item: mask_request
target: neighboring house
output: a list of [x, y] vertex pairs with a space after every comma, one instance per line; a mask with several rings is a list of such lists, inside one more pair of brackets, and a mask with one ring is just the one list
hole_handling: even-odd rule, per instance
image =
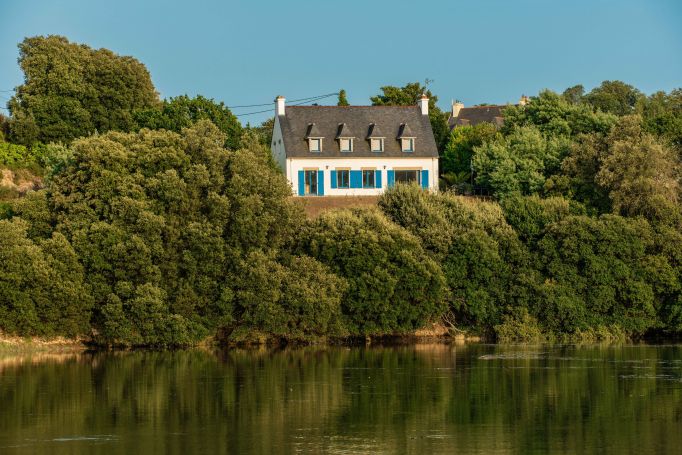
[[[464, 107], [463, 103], [453, 101], [451, 113], [448, 122], [450, 129], [460, 126], [473, 126], [485, 122], [495, 124], [498, 128], [503, 125], [504, 119], [503, 110], [509, 105], [488, 105], [469, 107]], [[522, 95], [518, 105], [525, 105], [528, 101], [528, 97]]]
[[399, 182], [414, 182], [426, 189], [436, 190], [438, 182], [438, 152], [428, 115], [428, 98], [424, 95], [417, 106], [285, 106], [285, 98], [280, 96], [275, 100], [276, 108], [272, 144], [272, 153], [275, 160], [284, 172], [291, 185], [293, 194], [300, 196], [357, 195], [377, 195]]

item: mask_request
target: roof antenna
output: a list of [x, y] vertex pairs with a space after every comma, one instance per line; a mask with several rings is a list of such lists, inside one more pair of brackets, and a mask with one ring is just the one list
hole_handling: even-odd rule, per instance
[[424, 82], [424, 93], [422, 94], [426, 94], [427, 90], [428, 92], [428, 87], [431, 83], [435, 82], [435, 80], [427, 78], [426, 78]]

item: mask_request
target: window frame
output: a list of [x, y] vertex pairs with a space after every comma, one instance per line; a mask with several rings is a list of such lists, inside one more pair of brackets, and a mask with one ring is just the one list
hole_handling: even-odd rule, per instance
[[[362, 188], [365, 189], [376, 189], [376, 169], [363, 169], [361, 170], [362, 174]], [[367, 175], [371, 175], [371, 186], [365, 184], [365, 176], [367, 172]]]
[[[336, 174], [336, 188], [339, 189], [350, 189], [350, 169], [348, 168], [344, 168], [340, 169], [333, 169]], [[342, 187], [342, 181], [344, 180], [339, 178], [341, 174], [341, 173], [345, 173], [346, 177], [346, 185]]]
[[[416, 183], [417, 185], [421, 185], [421, 169], [411, 168], [400, 168], [396, 169], [393, 169], [393, 178], [394, 184], [411, 184]], [[407, 172], [414, 173], [415, 177], [415, 181], [409, 180], [405, 181], [398, 178], [399, 173], [405, 173]]]
[[[384, 138], [370, 138], [370, 148], [372, 152], [376, 153], [380, 153], [384, 152]], [[375, 150], [373, 141], [378, 141], [380, 148], [377, 150]]]
[[[405, 138], [401, 138], [401, 150], [406, 153], [413, 153], [415, 149], [415, 138], [411, 137], [407, 137]], [[406, 143], [410, 143], [410, 148], [406, 148]]]
[[[353, 138], [345, 137], [340, 137], [339, 140], [339, 148], [340, 152], [346, 153], [350, 153], [353, 152]], [[348, 141], [349, 148], [346, 150], [344, 150], [343, 145], [342, 147], [343, 141]]]
[[[310, 137], [312, 138], [308, 138], [309, 146], [309, 151], [313, 153], [320, 153], [322, 148], [322, 139], [324, 138]], [[319, 147], [315, 151], [312, 146], [315, 141]]]

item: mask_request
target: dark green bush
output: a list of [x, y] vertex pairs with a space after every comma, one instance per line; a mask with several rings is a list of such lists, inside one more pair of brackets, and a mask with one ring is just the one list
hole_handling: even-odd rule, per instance
[[377, 210], [361, 210], [357, 209], [325, 213], [310, 223], [302, 237], [300, 249], [328, 266], [333, 272], [347, 280], [348, 288], [343, 297], [341, 307], [346, 327], [351, 334], [364, 335], [380, 335], [407, 332], [423, 326], [429, 320], [440, 317], [444, 309], [445, 282], [442, 271], [436, 262], [427, 256], [417, 237], [391, 222]]

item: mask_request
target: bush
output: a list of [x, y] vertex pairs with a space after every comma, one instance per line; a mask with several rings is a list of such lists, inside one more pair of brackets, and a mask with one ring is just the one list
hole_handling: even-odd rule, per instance
[[0, 220], [0, 313], [0, 327], [5, 333], [24, 335], [53, 336], [57, 335], [78, 336], [88, 332], [90, 315], [93, 302], [87, 286], [84, 283], [84, 274], [75, 252], [63, 235], [56, 233], [49, 239], [34, 242], [27, 237], [28, 223], [16, 217], [13, 221]]
[[435, 261], [427, 257], [417, 238], [391, 222], [377, 210], [356, 209], [325, 213], [315, 220], [310, 222], [301, 240], [300, 249], [329, 267], [333, 272], [347, 280], [348, 288], [343, 297], [341, 307], [346, 327], [352, 335], [382, 335], [408, 332], [421, 327], [428, 321], [441, 316], [444, 310], [445, 281], [442, 271]]

